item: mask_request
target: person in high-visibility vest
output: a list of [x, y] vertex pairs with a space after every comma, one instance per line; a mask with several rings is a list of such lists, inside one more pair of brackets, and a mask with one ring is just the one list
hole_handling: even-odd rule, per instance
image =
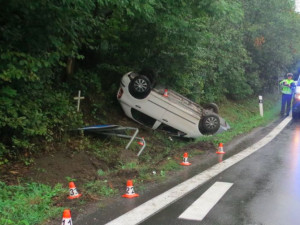
[[281, 113], [281, 116], [289, 116], [291, 103], [293, 92], [294, 87], [295, 89], [295, 84], [293, 78], [292, 80], [293, 76], [292, 72], [287, 74], [287, 79], [282, 80], [280, 83], [282, 95]]

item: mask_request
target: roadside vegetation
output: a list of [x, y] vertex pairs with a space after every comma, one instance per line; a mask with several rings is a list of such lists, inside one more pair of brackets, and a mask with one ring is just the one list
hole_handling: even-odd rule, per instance
[[62, 208], [58, 207], [53, 207], [53, 203], [56, 196], [61, 195], [63, 192], [62, 186], [58, 184], [54, 188], [46, 185], [34, 183], [30, 183], [23, 185], [6, 186], [4, 182], [0, 182], [0, 191], [1, 189], [0, 198], [0, 224], [6, 225], [11, 224], [28, 225], [35, 224], [39, 224], [49, 218], [61, 214]]
[[[87, 198], [79, 201], [79, 206], [91, 200], [98, 200], [105, 196], [113, 196], [120, 190], [115, 180], [130, 176], [139, 184], [156, 179], [163, 179], [169, 172], [180, 168], [176, 162], [182, 158], [174, 154], [182, 151], [187, 146], [194, 146], [198, 143], [207, 143], [207, 150], [221, 141], [225, 142], [253, 128], [267, 123], [274, 119], [278, 110], [276, 97], [279, 78], [288, 72], [294, 73], [297, 79], [300, 69], [300, 15], [294, 11], [295, 5], [293, 0], [240, 0], [151, 0], [147, 1], [131, 0], [77, 0], [51, 1], [17, 0], [1, 2], [0, 25], [0, 180], [0, 224], [40, 224], [57, 213], [62, 205], [62, 187], [55, 184], [73, 180], [82, 183], [81, 190], [89, 193]], [[74, 130], [82, 126], [98, 124], [129, 124], [115, 98], [122, 75], [127, 71], [153, 71], [157, 81], [200, 104], [215, 102], [220, 106], [222, 116], [228, 121], [232, 128], [229, 132], [214, 136], [202, 137], [195, 141], [176, 139], [171, 140], [167, 135], [141, 128], [141, 134], [147, 136], [147, 149], [139, 159], [134, 158], [139, 147], [136, 143], [129, 152], [133, 155], [123, 155], [126, 141], [113, 138], [109, 139], [75, 134]], [[63, 182], [54, 175], [51, 181], [45, 181], [57, 167], [35, 168], [35, 173], [29, 169], [37, 165], [37, 156], [56, 156], [57, 152], [69, 154], [73, 161], [78, 156], [78, 162], [86, 162], [86, 171], [91, 171], [91, 163], [96, 169], [95, 174], [84, 174], [81, 178], [66, 172]], [[258, 113], [257, 95], [263, 95], [265, 100], [265, 115], [262, 119]], [[76, 112], [76, 97], [79, 90], [85, 98], [81, 103], [80, 112]], [[201, 150], [196, 146], [193, 154], [201, 154]], [[61, 173], [70, 168], [59, 168]], [[66, 164], [63, 158], [59, 163]], [[24, 174], [30, 172], [30, 177]]]
[[[120, 178], [124, 174], [131, 179], [134, 179], [135, 189], [139, 194], [145, 188], [148, 183], [163, 180], [169, 176], [171, 172], [184, 169], [179, 163], [182, 159], [183, 152], [188, 151], [190, 159], [194, 156], [203, 154], [207, 151], [215, 152], [219, 142], [225, 143], [238, 135], [246, 133], [259, 126], [263, 126], [277, 119], [278, 115], [280, 102], [276, 96], [266, 96], [264, 106], [265, 112], [263, 118], [259, 114], [257, 100], [256, 98], [240, 103], [226, 101], [221, 107], [221, 112], [232, 126], [229, 131], [212, 136], [204, 136], [196, 140], [185, 140], [174, 138], [171, 142], [168, 136], [160, 132], [153, 132], [149, 131], [145, 132], [147, 136], [149, 146], [139, 158], [133, 157], [129, 159], [123, 160], [118, 157], [110, 157], [120, 155], [120, 151], [127, 151], [123, 149], [114, 148], [111, 146], [125, 144], [122, 140], [112, 139], [109, 142], [105, 139], [95, 139], [91, 140], [83, 136], [82, 145], [89, 146], [93, 153], [103, 161], [107, 161], [108, 165], [114, 163], [114, 166], [106, 170], [98, 169], [96, 172], [98, 179], [86, 180], [81, 186], [80, 191], [85, 195], [74, 203], [66, 202], [66, 197], [68, 194], [67, 182], [72, 181], [77, 182], [76, 176], [72, 177], [65, 177], [65, 185], [58, 183], [53, 186], [31, 182], [24, 177], [19, 180], [19, 185], [7, 185], [1, 181], [0, 185], [1, 189], [0, 200], [0, 224], [46, 224], [49, 219], [54, 218], [57, 222], [61, 217], [62, 212], [65, 207], [71, 207], [72, 210], [80, 212], [88, 203], [92, 202], [99, 201], [98, 207], [104, 207], [107, 198], [118, 196], [125, 192], [125, 179]], [[139, 147], [135, 146], [132, 151], [136, 154]], [[121, 182], [120, 186], [116, 185], [115, 180]], [[98, 150], [101, 145], [101, 155]], [[208, 146], [208, 148], [201, 148], [201, 146]], [[201, 143], [200, 148], [196, 143]], [[106, 153], [111, 152], [109, 156]]]
[[[272, 93], [277, 89], [278, 78], [291, 71], [298, 76], [300, 50], [300, 15], [294, 11], [294, 0], [273, 0], [269, 1], [251, 0], [242, 1], [236, 0], [170, 1], [172, 0], [132, 1], [101, 0], [51, 1], [17, 0], [3, 2], [1, 7], [0, 72], [0, 164], [16, 159], [23, 158], [26, 162], [28, 157], [40, 151], [39, 147], [61, 139], [64, 132], [85, 124], [102, 124], [111, 122], [109, 109], [117, 106], [116, 95], [120, 80], [123, 74], [129, 71], [152, 70], [156, 75], [157, 81], [201, 104], [209, 102], [221, 103], [224, 99], [241, 100], [260, 94]], [[85, 99], [81, 103], [82, 114], [76, 112], [76, 103], [73, 99], [80, 89]]]

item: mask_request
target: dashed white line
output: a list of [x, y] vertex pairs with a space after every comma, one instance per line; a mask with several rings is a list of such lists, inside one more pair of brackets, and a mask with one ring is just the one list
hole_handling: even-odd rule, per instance
[[204, 193], [188, 208], [177, 218], [183, 219], [200, 221], [204, 219], [204, 218], [215, 205], [223, 196], [230, 188], [233, 184], [234, 183], [220, 182], [216, 182]]
[[144, 203], [119, 217], [106, 224], [109, 225], [132, 225], [140, 223], [169, 205], [192, 191], [209, 180], [243, 159], [255, 152], [262, 147], [267, 144], [278, 135], [291, 120], [291, 117], [287, 117], [265, 137], [253, 145], [233, 156], [216, 165], [185, 181], [180, 184], [157, 196]]

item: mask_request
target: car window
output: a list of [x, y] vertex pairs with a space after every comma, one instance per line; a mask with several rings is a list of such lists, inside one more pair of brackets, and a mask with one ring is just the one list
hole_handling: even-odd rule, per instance
[[131, 108], [131, 112], [134, 119], [139, 122], [147, 126], [152, 127], [153, 127], [153, 126], [156, 121], [157, 120], [153, 118], [133, 108]]
[[187, 134], [185, 133], [180, 131], [174, 128], [163, 123], [161, 123], [161, 124], [157, 129], [165, 131], [168, 133], [180, 136], [183, 136]]

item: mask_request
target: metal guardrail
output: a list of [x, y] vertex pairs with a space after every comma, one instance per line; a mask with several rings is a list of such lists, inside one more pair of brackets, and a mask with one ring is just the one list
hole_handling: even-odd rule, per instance
[[[130, 139], [128, 143], [125, 148], [126, 150], [129, 148], [135, 138], [141, 142], [141, 147], [137, 155], [138, 156], [140, 156], [146, 146], [146, 142], [144, 139], [144, 138], [137, 137], [138, 132], [139, 132], [138, 128], [128, 127], [124, 127], [117, 125], [98, 125], [96, 126], [91, 126], [82, 128], [78, 128], [78, 130], [88, 131], [100, 133], [101, 134], [110, 136], [114, 136], [122, 138]], [[129, 130], [134, 130], [134, 131], [133, 135], [123, 134], [119, 132], [124, 132], [124, 133]]]

